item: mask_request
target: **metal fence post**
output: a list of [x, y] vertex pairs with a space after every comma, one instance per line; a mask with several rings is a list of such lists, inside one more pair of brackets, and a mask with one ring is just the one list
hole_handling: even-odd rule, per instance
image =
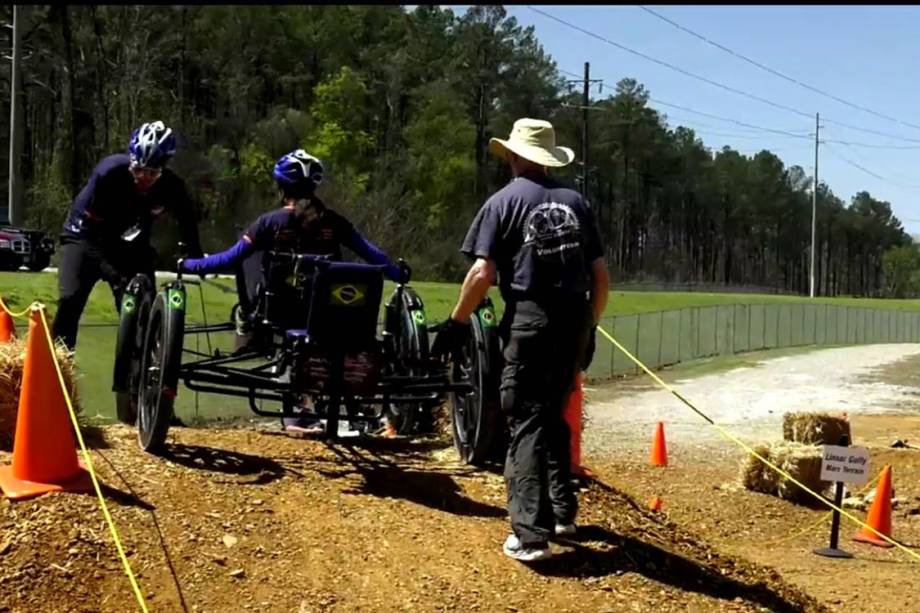
[[678, 312], [678, 346], [677, 361], [678, 363], [682, 362], [681, 347], [682, 349], [682, 315], [684, 309], [680, 309]]
[[816, 308], [812, 307], [813, 316], [814, 322], [812, 344], [817, 345], [818, 344], [817, 339], [818, 319], [817, 312]]
[[[613, 343], [609, 343], [610, 347], [611, 356], [610, 363], [610, 377], [614, 376], [616, 373], [615, 363], [617, 351], [616, 347]], [[611, 319], [611, 334], [613, 338], [617, 338], [616, 333], [616, 322], [618, 318], [614, 315]]]
[[720, 355], [719, 351], [718, 342], [718, 327], [720, 307], [715, 305], [715, 314], [714, 337], [714, 346], [713, 355]]
[[659, 340], [658, 345], [658, 355], [657, 360], [656, 367], [660, 367], [662, 363], [662, 354], [663, 336], [664, 338], [663, 329], [663, 317], [664, 311], [660, 311], [658, 331]]
[[696, 319], [696, 341], [695, 345], [694, 358], [700, 358], [700, 332], [701, 326], [699, 312], [700, 314], [700, 307], [695, 307]]
[[768, 346], [766, 337], [767, 323], [766, 325], [767, 313], [767, 309], [768, 305], [764, 304], [763, 307], [763, 330], [762, 345], [765, 350]]
[[[636, 335], [636, 339], [635, 350], [637, 359], [640, 355], [640, 349], [639, 345], [640, 339], [641, 313], [637, 314]], [[635, 370], [636, 374], [639, 374], [640, 370], [637, 364]]]

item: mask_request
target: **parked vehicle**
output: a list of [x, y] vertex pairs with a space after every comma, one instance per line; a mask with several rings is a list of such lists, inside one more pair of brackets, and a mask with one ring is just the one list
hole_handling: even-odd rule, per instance
[[37, 230], [29, 230], [0, 224], [0, 270], [16, 271], [23, 265], [35, 273], [49, 267], [55, 246], [54, 240], [46, 236], [44, 232]]

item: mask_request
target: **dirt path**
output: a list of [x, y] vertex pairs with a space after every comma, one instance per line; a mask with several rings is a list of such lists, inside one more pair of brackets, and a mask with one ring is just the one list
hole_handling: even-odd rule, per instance
[[[821, 607], [765, 569], [718, 553], [693, 535], [638, 507], [630, 498], [597, 481], [581, 492], [583, 530], [578, 541], [553, 545], [560, 555], [534, 570], [503, 557], [499, 546], [507, 533], [503, 481], [497, 473], [460, 467], [453, 462], [453, 450], [438, 443], [376, 440], [328, 446], [322, 442], [236, 429], [208, 431], [176, 428], [166, 460], [141, 454], [126, 427], [106, 428], [108, 466], [96, 453], [107, 496], [152, 611], [507, 611], [819, 611]], [[133, 600], [92, 496], [56, 495], [17, 504], [0, 503], [0, 611], [133, 611]]]
[[[591, 391], [585, 439], [586, 464], [609, 476], [612, 484], [643, 500], [663, 496], [668, 518], [718, 548], [777, 569], [786, 580], [813, 595], [834, 611], [919, 611], [915, 586], [920, 567], [897, 550], [876, 548], [851, 542], [857, 528], [844, 519], [840, 547], [857, 555], [855, 560], [832, 560], [814, 555], [811, 550], [828, 545], [829, 521], [820, 522], [826, 510], [805, 508], [770, 496], [748, 492], [737, 485], [738, 465], [745, 455], [669, 395], [651, 389], [637, 379]], [[893, 537], [910, 546], [920, 546], [920, 451], [887, 448], [898, 437], [920, 443], [920, 376], [920, 347], [913, 345], [881, 345], [827, 350], [766, 361], [754, 367], [703, 376], [689, 381], [672, 380], [678, 390], [719, 422], [748, 441], [781, 439], [781, 416], [788, 411], [819, 409], [849, 411], [855, 444], [868, 446], [871, 453], [870, 471], [874, 474], [886, 464], [893, 465], [895, 494], [903, 500], [893, 512]], [[651, 468], [647, 460], [654, 422], [665, 421], [670, 464], [666, 469]]]
[[[786, 412], [808, 410], [845, 411], [852, 415], [863, 413], [898, 412], [908, 402], [917, 399], [917, 388], [871, 379], [865, 376], [874, 370], [913, 356], [920, 356], [920, 344], [883, 344], [827, 349], [800, 355], [768, 359], [752, 367], [744, 367], [691, 379], [669, 378], [681, 393], [719, 424], [744, 437], [768, 439], [781, 437], [781, 430], [777, 426]], [[598, 430], [613, 439], [610, 445], [628, 442], [637, 433], [647, 433], [657, 421], [665, 421], [675, 439], [688, 443], [722, 441], [718, 434], [701, 419], [666, 391], [651, 387], [645, 379], [621, 385], [614, 384], [587, 392], [592, 406], [588, 415]], [[604, 441], [595, 441], [601, 449]]]

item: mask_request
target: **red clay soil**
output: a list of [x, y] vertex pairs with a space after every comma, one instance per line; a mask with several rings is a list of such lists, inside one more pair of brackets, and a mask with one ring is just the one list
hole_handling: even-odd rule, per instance
[[[162, 459], [139, 452], [130, 429], [120, 426], [104, 429], [93, 458], [105, 486], [106, 496], [150, 611], [533, 611], [824, 611], [825, 607], [773, 570], [713, 548], [694, 529], [682, 528], [605, 483], [605, 472], [581, 491], [580, 533], [576, 540], [553, 545], [558, 555], [541, 566], [527, 567], [502, 555], [501, 544], [508, 532], [503, 481], [498, 471], [475, 470], [455, 464], [453, 451], [441, 442], [369, 439], [336, 445], [243, 429], [173, 429], [168, 452]], [[0, 503], [0, 612], [129, 611], [137, 608], [94, 495], [56, 494], [29, 501]]]

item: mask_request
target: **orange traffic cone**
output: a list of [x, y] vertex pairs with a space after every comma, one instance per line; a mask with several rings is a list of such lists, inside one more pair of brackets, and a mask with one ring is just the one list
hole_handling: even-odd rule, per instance
[[656, 496], [651, 500], [649, 507], [651, 511], [657, 512], [661, 511], [663, 507], [663, 501], [660, 497]]
[[668, 464], [663, 422], [659, 422], [656, 429], [653, 440], [652, 448], [650, 456], [650, 463], [654, 466], [667, 466]]
[[16, 337], [15, 325], [11, 316], [5, 309], [0, 308], [0, 343], [5, 343]]
[[594, 475], [591, 471], [582, 466], [581, 444], [583, 406], [584, 395], [583, 390], [583, 375], [579, 372], [576, 376], [575, 386], [568, 399], [563, 411], [563, 417], [570, 431], [570, 471], [574, 476], [590, 477]]
[[89, 475], [78, 462], [72, 428], [60, 383], [56, 375], [52, 354], [38, 309], [33, 309], [31, 315], [15, 435], [12, 466], [0, 466], [0, 488], [8, 498], [17, 499], [31, 497], [54, 491], [82, 491], [91, 489]]
[[[891, 465], [886, 465], [883, 469], [872, 505], [870, 509], [866, 523], [881, 534], [891, 538], [892, 526], [891, 516], [892, 508], [891, 500], [892, 496], [891, 475]], [[893, 547], [892, 544], [882, 539], [876, 533], [864, 528], [854, 537], [854, 541], [885, 547]]]

